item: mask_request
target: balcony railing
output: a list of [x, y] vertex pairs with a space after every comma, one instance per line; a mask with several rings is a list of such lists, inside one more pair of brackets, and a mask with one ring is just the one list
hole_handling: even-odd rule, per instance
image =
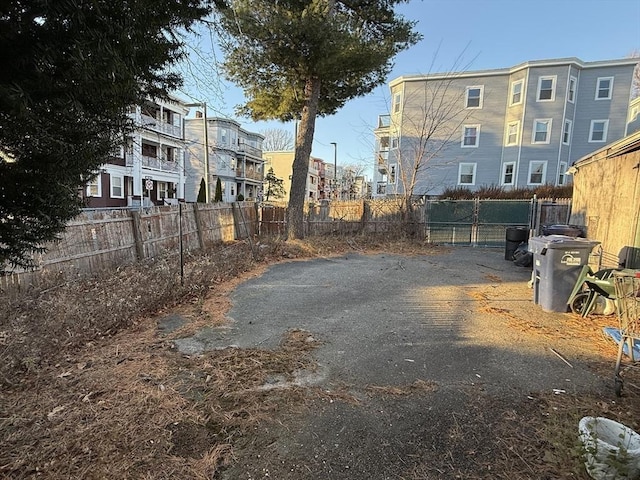
[[241, 152], [246, 153], [254, 157], [261, 158], [262, 158], [262, 151], [259, 149], [250, 145], [242, 143], [239, 143], [238, 148], [238, 152]]
[[182, 138], [182, 132], [180, 126], [173, 125], [157, 119], [148, 115], [142, 114], [141, 117], [142, 124], [141, 126], [150, 130], [163, 134], [179, 138]]
[[[142, 166], [145, 167], [157, 170], [169, 172], [179, 172], [179, 166], [177, 162], [164, 160], [161, 158], [145, 156], [143, 154], [142, 159]], [[126, 162], [126, 166], [133, 167], [133, 159], [131, 156], [127, 156]]]
[[263, 180], [263, 176], [261, 171], [257, 171], [254, 169], [247, 169], [237, 168], [236, 173], [236, 177], [242, 179], [248, 179], [261, 181]]

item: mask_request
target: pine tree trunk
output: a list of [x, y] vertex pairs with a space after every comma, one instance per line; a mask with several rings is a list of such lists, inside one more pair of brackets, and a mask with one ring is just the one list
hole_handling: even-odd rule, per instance
[[316, 78], [308, 78], [305, 87], [305, 101], [302, 111], [296, 142], [290, 195], [287, 213], [287, 239], [304, 239], [304, 204], [306, 200], [306, 189], [310, 158], [318, 108], [320, 89], [320, 80]]

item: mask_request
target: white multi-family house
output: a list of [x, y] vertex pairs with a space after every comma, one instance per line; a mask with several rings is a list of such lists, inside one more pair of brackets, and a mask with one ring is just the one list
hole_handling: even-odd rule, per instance
[[545, 184], [562, 185], [568, 182], [567, 171], [574, 161], [627, 134], [633, 73], [639, 59], [630, 58], [606, 61], [584, 62], [575, 57], [527, 62], [510, 68], [437, 74], [402, 76], [390, 82], [392, 104], [390, 113], [379, 116], [378, 126], [375, 130], [376, 144], [373, 185], [373, 197], [412, 192], [414, 196], [437, 195], [450, 188], [465, 187], [474, 190], [484, 186], [500, 186], [506, 188], [532, 187]]
[[[196, 111], [196, 118], [185, 120], [185, 133], [188, 157], [186, 164], [186, 201], [191, 202], [197, 201], [202, 183], [209, 190], [208, 199], [214, 201], [217, 180], [220, 179], [223, 202], [232, 202], [241, 199], [257, 199], [262, 193], [264, 174], [262, 152], [263, 135], [244, 130], [239, 123], [231, 119], [214, 117], [205, 117], [201, 111]], [[203, 191], [202, 198], [207, 198]]]
[[122, 146], [115, 151], [107, 163], [103, 165], [95, 178], [87, 184], [83, 193], [87, 207], [93, 208], [110, 207], [125, 207], [161, 205], [175, 203], [184, 197], [185, 174], [184, 169], [184, 118], [188, 111], [183, 101], [171, 97], [165, 100], [149, 100], [142, 105], [130, 107], [129, 115], [134, 124], [134, 130], [127, 137]]

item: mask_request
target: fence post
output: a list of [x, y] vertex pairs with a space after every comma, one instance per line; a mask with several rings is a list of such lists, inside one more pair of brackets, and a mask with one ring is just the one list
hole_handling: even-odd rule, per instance
[[202, 221], [199, 210], [198, 202], [193, 203], [194, 218], [196, 226], [196, 230], [200, 249], [204, 251], [205, 247], [204, 236], [202, 225]]
[[361, 228], [361, 232], [365, 232], [368, 222], [369, 217], [370, 219], [371, 214], [371, 210], [369, 202], [364, 199], [362, 199], [362, 205]]
[[144, 248], [142, 236], [141, 231], [141, 219], [139, 211], [132, 211], [133, 229], [134, 240], [135, 242], [136, 253], [138, 260], [144, 260]]

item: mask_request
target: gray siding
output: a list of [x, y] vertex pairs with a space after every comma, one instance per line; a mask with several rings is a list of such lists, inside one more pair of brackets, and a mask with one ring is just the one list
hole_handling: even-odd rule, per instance
[[[629, 107], [629, 95], [634, 65], [628, 60], [584, 63], [576, 59], [563, 59], [527, 63], [513, 68], [480, 72], [467, 72], [457, 75], [434, 75], [401, 79], [393, 84], [392, 93], [403, 91], [402, 115], [393, 115], [393, 123], [400, 129], [402, 154], [407, 171], [416, 155], [411, 153], [419, 138], [417, 125], [424, 124], [422, 119], [430, 105], [442, 100], [459, 102], [454, 109], [456, 113], [446, 126], [439, 126], [440, 134], [435, 140], [448, 143], [437, 157], [430, 159], [420, 172], [414, 193], [418, 195], [436, 195], [446, 188], [459, 186], [458, 172], [461, 163], [476, 164], [474, 185], [466, 185], [473, 190], [483, 186], [502, 185], [504, 163], [515, 163], [515, 187], [528, 186], [531, 162], [546, 162], [546, 171], [542, 183], [556, 184], [564, 171], [561, 166], [569, 167], [574, 161], [610, 142], [624, 137]], [[588, 142], [591, 120], [609, 120], [607, 136], [604, 143]], [[478, 147], [465, 148], [461, 146], [463, 125], [479, 125], [480, 131]], [[552, 121], [548, 143], [532, 143], [535, 121], [544, 119]], [[614, 77], [612, 98], [608, 100], [595, 100], [598, 77]], [[483, 88], [482, 108], [465, 109], [465, 89], [472, 86]], [[544, 77], [554, 78], [554, 94], [551, 100], [538, 100], [539, 80]], [[520, 121], [517, 145], [506, 145], [507, 124]], [[512, 83], [523, 80], [522, 104], [510, 105]], [[563, 131], [566, 118], [572, 122], [569, 146], [563, 143]], [[573, 103], [568, 101], [570, 77], [576, 78], [575, 99]], [[382, 179], [381, 175], [374, 175], [374, 182]], [[402, 190], [398, 183], [397, 193]]]
[[[575, 134], [571, 158], [572, 162], [600, 148], [608, 143], [622, 138], [625, 134], [631, 87], [633, 67], [613, 67], [601, 68], [582, 69], [579, 80], [578, 97], [574, 127]], [[607, 138], [602, 142], [589, 142], [589, 136], [591, 120], [609, 119]], [[614, 77], [613, 91], [611, 100], [595, 100], [598, 77]]]

